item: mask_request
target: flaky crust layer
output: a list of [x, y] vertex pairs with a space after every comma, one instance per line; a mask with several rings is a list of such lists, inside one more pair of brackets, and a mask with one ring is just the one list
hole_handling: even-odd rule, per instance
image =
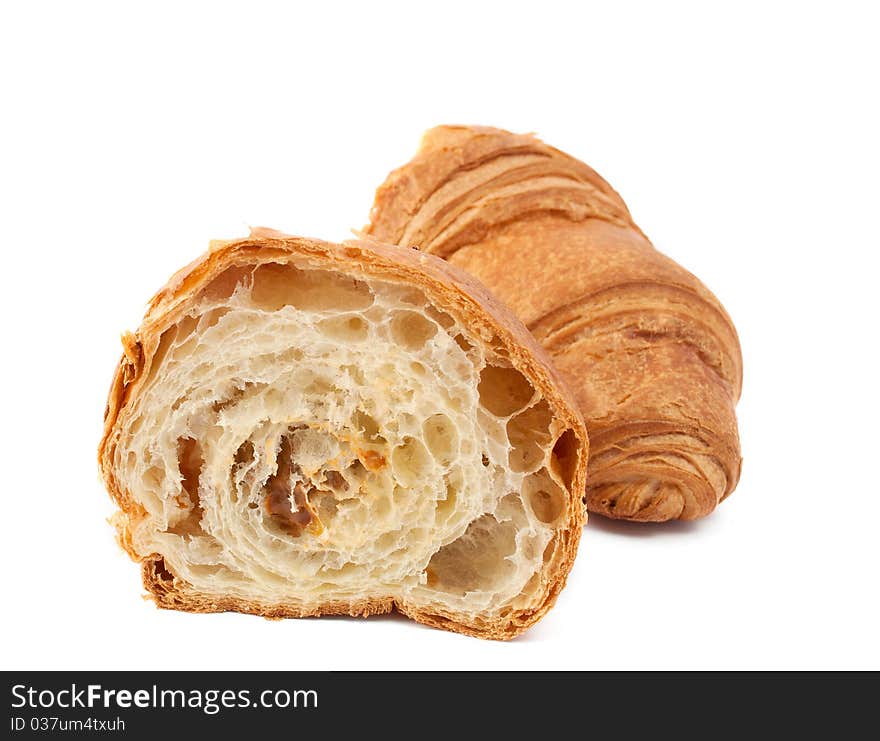
[[133, 523], [144, 516], [144, 510], [123, 484], [114, 453], [127, 422], [127, 412], [144, 386], [163, 332], [181, 319], [198, 293], [222, 272], [234, 265], [258, 265], [270, 262], [284, 262], [292, 256], [304, 257], [326, 269], [355, 267], [363, 276], [398, 281], [422, 289], [435, 303], [464, 320], [495, 353], [505, 357], [542, 393], [557, 419], [574, 432], [575, 448], [572, 452], [571, 492], [581, 491], [585, 484], [588, 444], [585, 426], [573, 399], [546, 356], [517, 318], [478, 282], [460, 270], [432, 256], [387, 245], [368, 239], [337, 244], [285, 235], [260, 228], [243, 240], [212, 243], [211, 250], [175, 274], [151, 301], [139, 331], [123, 335], [124, 352], [112, 382], [104, 417], [104, 432], [99, 448], [99, 462], [106, 487], [121, 510], [114, 520], [122, 547], [142, 565], [144, 584], [159, 607], [197, 612], [236, 611], [276, 618], [344, 614], [360, 617], [397, 610], [421, 623], [479, 637], [498, 639], [511, 639], [541, 618], [553, 604], [573, 563], [585, 516], [576, 495], [569, 495], [555, 543], [541, 573], [546, 585], [539, 603], [488, 622], [437, 609], [425, 610], [390, 597], [351, 602], [326, 602], [311, 610], [292, 604], [271, 604], [221, 595], [201, 593], [175, 574], [159, 552], [145, 556], [136, 551], [131, 540]]
[[643, 521], [699, 518], [708, 514], [734, 490], [740, 476], [741, 459], [735, 411], [742, 384], [742, 356], [734, 325], [722, 306], [697, 278], [655, 249], [634, 223], [621, 197], [590, 167], [534, 138], [491, 128], [443, 126], [428, 131], [414, 160], [392, 173], [378, 191], [366, 233], [389, 242], [435, 254], [475, 275], [519, 316], [550, 355], [575, 396], [587, 422], [592, 446], [586, 501], [589, 510], [614, 518]]

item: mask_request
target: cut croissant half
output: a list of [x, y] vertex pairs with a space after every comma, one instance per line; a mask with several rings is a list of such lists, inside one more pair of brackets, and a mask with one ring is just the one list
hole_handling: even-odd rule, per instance
[[123, 546], [143, 567], [145, 585], [160, 606], [199, 612], [233, 610], [275, 617], [386, 613], [395, 608], [422, 623], [482, 637], [510, 639], [538, 620], [552, 605], [573, 562], [584, 518], [581, 495], [585, 481], [587, 441], [585, 428], [572, 399], [525, 328], [476, 281], [434, 256], [369, 242], [333, 244], [257, 230], [246, 240], [213, 244], [210, 252], [177, 274], [152, 301], [139, 332], [124, 338], [125, 352], [111, 386], [99, 456], [105, 483], [121, 509], [115, 520]]
[[741, 460], [735, 408], [742, 385], [742, 356], [735, 326], [719, 301], [696, 277], [657, 250], [634, 223], [622, 198], [588, 165], [530, 136], [485, 127], [443, 126], [428, 131], [414, 159], [391, 174], [378, 190], [367, 232], [378, 239], [440, 256], [475, 276], [516, 313], [550, 355], [576, 397], [591, 437], [591, 457], [586, 502], [590, 510], [613, 518], [640, 521], [690, 520], [708, 515], [738, 484]]

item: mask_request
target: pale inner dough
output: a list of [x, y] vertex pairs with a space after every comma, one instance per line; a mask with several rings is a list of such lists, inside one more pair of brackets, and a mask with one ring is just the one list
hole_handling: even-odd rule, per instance
[[173, 572], [200, 593], [303, 608], [391, 597], [444, 614], [492, 615], [531, 605], [546, 587], [539, 574], [555, 546], [554, 531], [565, 523], [568, 492], [552, 448], [566, 432], [526, 378], [472, 336], [462, 323], [436, 308], [421, 290], [387, 281], [277, 263], [229, 268], [196, 298], [187, 317], [164, 332], [142, 388], [129, 406], [115, 455], [123, 486], [147, 513], [131, 523], [131, 544], [140, 556], [161, 555]]

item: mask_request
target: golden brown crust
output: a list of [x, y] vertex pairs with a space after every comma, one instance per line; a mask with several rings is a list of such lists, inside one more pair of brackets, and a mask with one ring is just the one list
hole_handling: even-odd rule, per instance
[[240, 264], [252, 265], [304, 256], [324, 268], [359, 269], [364, 275], [400, 280], [423, 289], [431, 299], [468, 324], [496, 354], [504, 355], [543, 395], [560, 421], [574, 433], [572, 492], [580, 491], [585, 483], [588, 442], [585, 426], [572, 396], [558, 376], [548, 357], [518, 320], [485, 287], [464, 272], [432, 256], [383, 244], [369, 238], [337, 244], [291, 236], [265, 229], [255, 229], [247, 239], [212, 243], [210, 251], [175, 274], [151, 301], [139, 331], [122, 336], [124, 352], [113, 378], [104, 417], [104, 432], [97, 455], [106, 486], [121, 511], [114, 519], [121, 546], [142, 565], [144, 584], [159, 607], [197, 612], [236, 611], [272, 617], [298, 617], [338, 614], [367, 616], [397, 610], [424, 624], [485, 638], [512, 639], [547, 613], [563, 586], [575, 557], [585, 514], [576, 496], [568, 497], [565, 520], [569, 523], [556, 537], [557, 544], [545, 566], [550, 579], [543, 601], [534, 609], [517, 612], [490, 622], [463, 619], [456, 615], [424, 610], [386, 598], [354, 603], [326, 603], [311, 611], [294, 605], [274, 604], [268, 605], [241, 599], [200, 594], [170, 571], [159, 553], [141, 558], [131, 544], [130, 525], [145, 514], [142, 508], [121, 485], [113, 464], [115, 448], [129, 403], [138, 394], [147, 375], [162, 332], [182, 318], [194, 296], [227, 268]]
[[588, 425], [591, 441], [590, 476], [585, 498], [589, 509], [614, 518], [649, 521], [698, 518], [709, 514], [737, 485], [741, 463], [735, 409], [742, 383], [742, 357], [735, 328], [721, 304], [694, 276], [655, 249], [633, 222], [620, 196], [588, 166], [532, 137], [493, 128], [438, 127], [428, 132], [414, 160], [392, 173], [378, 190], [367, 233], [386, 241], [436, 254], [476, 276], [518, 315], [548, 352], [575, 395]]

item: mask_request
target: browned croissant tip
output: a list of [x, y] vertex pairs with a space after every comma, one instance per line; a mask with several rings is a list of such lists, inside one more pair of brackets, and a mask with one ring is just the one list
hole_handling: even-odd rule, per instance
[[742, 356], [736, 329], [720, 302], [695, 276], [656, 250], [633, 221], [620, 195], [589, 166], [535, 137], [494, 128], [446, 125], [427, 130], [413, 160], [391, 173], [377, 191], [367, 232], [380, 238], [438, 255], [473, 274], [515, 311], [549, 353], [578, 400], [590, 431], [592, 454], [586, 500], [589, 509], [610, 517], [640, 521], [699, 518], [708, 514], [735, 489], [742, 466], [734, 407], [742, 386]]

